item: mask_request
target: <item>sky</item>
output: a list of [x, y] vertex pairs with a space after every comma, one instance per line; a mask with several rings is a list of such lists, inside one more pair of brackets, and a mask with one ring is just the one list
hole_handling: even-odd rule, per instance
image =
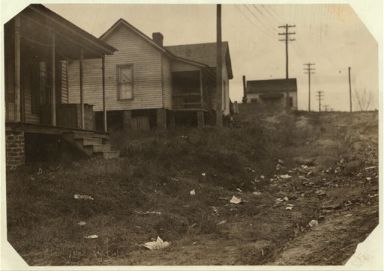
[[[277, 34], [283, 30], [277, 26], [284, 24], [296, 25], [291, 31], [297, 33], [292, 37], [296, 40], [289, 43], [289, 78], [297, 78], [298, 86], [298, 109], [308, 110], [308, 75], [304, 74], [304, 63], [314, 63], [315, 72], [311, 77], [311, 110], [318, 110], [317, 91], [323, 91], [322, 104], [334, 110], [348, 111], [349, 107], [348, 67], [351, 66], [351, 78], [353, 97], [353, 109], [358, 110], [369, 105], [368, 109], [377, 109], [379, 104], [378, 59], [378, 44], [350, 6], [341, 4], [305, 4], [267, 5], [255, 4], [246, 5], [222, 5], [222, 35], [224, 40], [229, 42], [230, 52], [234, 77], [230, 82], [230, 96], [233, 101], [241, 101], [243, 95], [242, 76], [246, 76], [247, 80], [256, 80], [285, 78], [285, 43], [278, 40], [282, 37]], [[209, 42], [216, 42], [216, 6], [209, 4], [192, 5], [168, 4], [46, 4], [47, 7], [85, 30], [98, 37], [121, 17], [151, 37], [153, 32], [161, 32], [164, 36], [164, 46], [172, 45]]]

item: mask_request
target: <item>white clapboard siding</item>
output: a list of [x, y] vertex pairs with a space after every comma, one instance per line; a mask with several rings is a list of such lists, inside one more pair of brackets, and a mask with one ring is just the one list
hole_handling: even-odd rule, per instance
[[163, 64], [163, 70], [162, 68], [163, 74], [163, 90], [164, 106], [167, 110], [172, 108], [172, 84], [171, 65], [170, 61], [167, 57], [163, 57], [162, 66]]
[[[106, 107], [107, 110], [125, 110], [140, 109], [163, 108], [163, 100], [161, 76], [161, 52], [155, 48], [135, 33], [124, 26], [122, 26], [109, 36], [106, 42], [118, 50], [112, 55], [106, 56], [105, 65]], [[101, 59], [84, 60], [84, 103], [93, 104], [95, 111], [102, 111], [102, 84]], [[117, 77], [117, 65], [124, 65], [132, 63], [134, 76], [133, 99], [129, 100], [118, 100]], [[79, 70], [79, 61], [72, 61], [69, 66], [69, 103], [78, 103], [80, 95]]]

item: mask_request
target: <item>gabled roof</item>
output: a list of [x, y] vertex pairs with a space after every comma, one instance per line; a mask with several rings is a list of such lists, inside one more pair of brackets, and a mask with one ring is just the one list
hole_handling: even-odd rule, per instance
[[[215, 41], [210, 43], [190, 44], [183, 45], [167, 46], [165, 48], [172, 53], [177, 56], [203, 63], [207, 65], [212, 68], [216, 68], [216, 45]], [[222, 53], [225, 58], [225, 65], [226, 63], [229, 79], [233, 79], [233, 74], [232, 70], [231, 61], [229, 50], [229, 45], [225, 40], [222, 44]]]
[[102, 54], [112, 54], [116, 49], [108, 44], [92, 35], [69, 21], [49, 9], [43, 5], [39, 4], [31, 4], [20, 13], [23, 14], [33, 14], [35, 19], [40, 21], [44, 24], [49, 24], [50, 26], [64, 35], [68, 36], [77, 41], [83, 44], [89, 48]]
[[292, 78], [294, 79], [279, 79], [261, 80], [257, 80], [247, 81], [247, 93], [276, 93], [288, 91], [293, 92], [297, 91], [297, 82], [296, 78]]
[[172, 59], [187, 63], [195, 66], [204, 67], [206, 68], [208, 66], [203, 63], [198, 62], [193, 60], [184, 58], [173, 54], [168, 50], [164, 47], [159, 45], [155, 42], [148, 36], [141, 31], [125, 20], [121, 18], [118, 20], [103, 34], [100, 37], [101, 40], [106, 41], [110, 35], [114, 33], [120, 26], [126, 27], [131, 30], [139, 36], [146, 41], [156, 49], [162, 52]]

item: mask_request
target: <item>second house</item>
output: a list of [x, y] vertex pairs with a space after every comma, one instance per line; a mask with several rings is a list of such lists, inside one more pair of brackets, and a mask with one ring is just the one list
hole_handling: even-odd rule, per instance
[[[105, 101], [109, 125], [111, 128], [136, 129], [165, 128], [185, 125], [202, 127], [206, 124], [214, 124], [216, 105], [215, 101], [216, 93], [216, 48], [215, 43], [210, 43], [194, 45], [184, 45], [167, 47], [163, 47], [163, 35], [159, 33], [152, 33], [152, 39], [123, 19], [120, 19], [99, 38], [118, 50], [113, 55], [105, 57]], [[99, 76], [102, 63], [100, 59], [86, 60], [83, 67], [87, 74], [94, 74], [85, 78], [84, 85], [85, 100], [94, 106], [96, 114], [96, 129], [103, 123], [102, 88], [102, 77]], [[229, 115], [229, 79], [233, 78], [228, 43], [223, 42], [223, 68], [222, 111], [223, 115]], [[78, 61], [71, 61], [69, 68], [70, 78], [74, 78], [69, 83], [69, 99], [73, 102], [80, 100], [78, 88]]]

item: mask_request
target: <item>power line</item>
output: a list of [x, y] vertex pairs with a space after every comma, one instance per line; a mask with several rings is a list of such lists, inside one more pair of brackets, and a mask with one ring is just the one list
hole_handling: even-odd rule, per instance
[[260, 26], [264, 26], [263, 21], [256, 15], [255, 14], [249, 7], [248, 5], [241, 5], [245, 7], [251, 16], [257, 20], [259, 24], [255, 25], [266, 35], [269, 36], [274, 39], [276, 38], [269, 32], [269, 31], [265, 29], [260, 27]]
[[295, 39], [291, 39], [289, 36], [297, 34], [294, 32], [289, 32], [289, 29], [292, 28], [297, 27], [294, 25], [284, 24], [286, 25], [281, 25], [277, 27], [280, 28], [284, 28], [285, 32], [281, 33], [277, 33], [280, 35], [284, 35], [286, 37], [282, 39], [279, 39], [279, 41], [283, 41], [285, 42], [286, 60], [286, 79], [289, 79], [288, 64], [288, 45], [289, 41], [295, 41]]
[[307, 66], [304, 68], [304, 74], [308, 74], [308, 110], [310, 113], [311, 109], [311, 74], [314, 74], [315, 69], [312, 67], [310, 67], [316, 64], [314, 63], [306, 63], [303, 65]]

